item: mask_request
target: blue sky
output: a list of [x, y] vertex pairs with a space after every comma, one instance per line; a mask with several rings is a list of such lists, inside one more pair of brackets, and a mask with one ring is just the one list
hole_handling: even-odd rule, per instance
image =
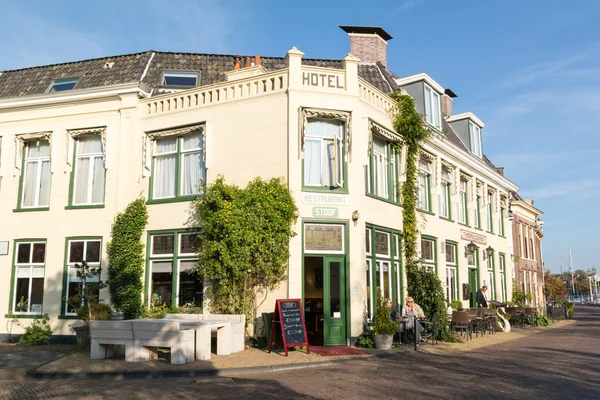
[[348, 37], [337, 25], [380, 25], [394, 37], [388, 44], [388, 67], [401, 77], [424, 71], [458, 95], [454, 103], [454, 113], [472, 111], [485, 122], [484, 151], [496, 165], [505, 167], [505, 174], [521, 187], [521, 195], [535, 199], [535, 206], [545, 212], [543, 251], [546, 268], [557, 272], [568, 265], [568, 246], [572, 247], [575, 268], [584, 269], [600, 266], [595, 253], [600, 241], [595, 235], [599, 224], [600, 176], [600, 137], [597, 133], [600, 126], [600, 32], [597, 19], [600, 14], [600, 2], [582, 0], [572, 3], [556, 0], [498, 1], [464, 0], [329, 1], [241, 0], [203, 1], [184, 0], [158, 1], [20, 1], [0, 0], [1, 19], [0, 32], [0, 70], [152, 50], [282, 56], [294, 45], [311, 58], [343, 58], [349, 50]]

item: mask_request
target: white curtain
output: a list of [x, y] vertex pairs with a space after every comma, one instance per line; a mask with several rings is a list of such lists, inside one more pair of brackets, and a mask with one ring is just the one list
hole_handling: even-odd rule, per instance
[[177, 138], [172, 139], [165, 139], [157, 140], [155, 144], [156, 147], [154, 164], [155, 163], [153, 195], [153, 198], [167, 198], [175, 196], [176, 160]]
[[94, 170], [92, 186], [92, 203], [103, 203], [104, 201], [105, 172], [105, 168], [104, 161], [102, 157], [94, 157]]
[[188, 195], [201, 193], [199, 185], [204, 177], [204, 172], [205, 168], [202, 151], [203, 139], [203, 134], [195, 134], [182, 137], [182, 156], [181, 195]]
[[[310, 119], [306, 130], [305, 147], [305, 184], [313, 186], [334, 186], [335, 182], [334, 171], [335, 156], [334, 141], [334, 137], [342, 141], [341, 129], [343, 122], [334, 120]], [[324, 140], [326, 148], [322, 149], [321, 144]]]
[[85, 158], [77, 159], [77, 163], [75, 173], [75, 181], [74, 204], [82, 204], [87, 203], [88, 199], [89, 184], [89, 180], [90, 158]]
[[304, 174], [305, 184], [311, 186], [320, 186], [321, 174], [321, 141], [307, 138], [305, 142]]

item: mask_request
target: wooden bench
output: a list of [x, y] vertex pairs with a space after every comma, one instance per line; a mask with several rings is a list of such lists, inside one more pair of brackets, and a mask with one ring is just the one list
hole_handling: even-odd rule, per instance
[[134, 361], [134, 341], [132, 321], [89, 321], [91, 343], [90, 352], [90, 359], [95, 360], [102, 359], [113, 356], [115, 352], [115, 345], [123, 345], [125, 348], [125, 361]]
[[157, 357], [156, 348], [170, 348], [171, 354], [171, 364], [181, 365], [194, 360], [195, 338], [195, 333], [193, 329], [181, 330], [179, 322], [175, 321], [145, 320], [132, 320], [133, 334], [134, 361], [148, 361]]
[[[230, 350], [232, 353], [244, 351], [245, 347], [245, 323], [246, 315], [209, 314], [166, 314], [165, 319], [183, 320], [188, 321], [192, 320], [213, 321], [226, 321], [231, 323], [231, 343]], [[213, 334], [217, 335], [220, 333], [213, 328]], [[217, 346], [219, 346], [219, 341], [217, 337]]]

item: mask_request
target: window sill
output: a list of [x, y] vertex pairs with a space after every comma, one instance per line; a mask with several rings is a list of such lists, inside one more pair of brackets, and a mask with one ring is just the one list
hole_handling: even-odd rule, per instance
[[303, 186], [301, 191], [304, 192], [328, 193], [335, 194], [349, 194], [349, 192], [347, 188], [335, 188], [323, 187]]
[[483, 229], [478, 227], [472, 227], [475, 229], [483, 232]]
[[470, 228], [470, 225], [468, 223], [458, 222], [458, 224], [466, 227]]
[[392, 200], [390, 200], [386, 198], [375, 195], [369, 193], [365, 193], [366, 196], [371, 198], [385, 202], [391, 204], [395, 205], [400, 207], [402, 205], [398, 202], [396, 202]]
[[48, 207], [41, 207], [39, 208], [19, 208], [13, 209], [13, 212], [31, 212], [44, 211], [48, 211], [51, 209]]
[[73, 205], [65, 206], [65, 210], [69, 210], [86, 209], [100, 209], [105, 208], [105, 205], [103, 204], [101, 205]]
[[5, 314], [4, 317], [7, 318], [27, 319], [32, 319], [38, 317], [43, 317], [43, 314], [31, 315], [11, 314], [13, 315]]
[[446, 217], [440, 215], [439, 218], [443, 220], [445, 220], [451, 222], [456, 222], [453, 219]]
[[189, 202], [194, 201], [197, 197], [201, 196], [199, 195], [195, 196], [189, 196], [173, 198], [163, 199], [153, 199], [147, 200], [146, 204], [148, 205], [157, 204], [176, 203], [181, 202]]
[[506, 238], [506, 236], [504, 235], [498, 234], [499, 237], [507, 239]]
[[432, 212], [424, 209], [416, 208], [417, 211], [427, 214], [431, 215], [435, 215], [436, 214]]
[[76, 316], [59, 315], [58, 318], [60, 320], [77, 320], [80, 319]]
[[486, 233], [492, 234], [493, 236], [494, 232], [492, 231], [486, 230]]

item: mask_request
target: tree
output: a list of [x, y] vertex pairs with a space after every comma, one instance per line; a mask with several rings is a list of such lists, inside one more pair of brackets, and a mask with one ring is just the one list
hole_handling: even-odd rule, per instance
[[[101, 267], [90, 267], [84, 259], [80, 264], [75, 264], [76, 276], [81, 280], [81, 284], [77, 286], [77, 290], [76, 294], [67, 300], [69, 305], [75, 309], [78, 317], [88, 324], [90, 320], [96, 318], [101, 319], [108, 319], [111, 310], [109, 306], [101, 303], [99, 296], [99, 290], [108, 286], [100, 279], [101, 273]], [[98, 314], [103, 314], [100, 318]]]
[[142, 295], [143, 291], [142, 277], [144, 269], [144, 259], [143, 252], [144, 246], [141, 242], [141, 238], [148, 220], [148, 215], [144, 197], [140, 197], [129, 204], [124, 211], [116, 216], [112, 228], [111, 234], [112, 240], [107, 244], [108, 262], [108, 281], [112, 303], [117, 310], [123, 312], [126, 319], [133, 319], [141, 317], [143, 313]]
[[268, 181], [257, 178], [252, 181], [244, 188], [226, 184], [223, 177], [219, 177], [213, 184], [207, 187], [204, 196], [198, 198], [195, 202], [196, 215], [200, 241], [199, 258], [197, 269], [200, 279], [206, 279], [208, 283], [207, 290], [212, 311], [216, 313], [235, 314], [245, 314], [248, 322], [253, 321], [256, 302], [256, 294], [276, 288], [287, 277], [286, 268], [289, 258], [289, 240], [294, 236], [293, 225], [297, 218], [297, 211], [294, 200], [288, 188], [281, 179], [274, 178]]
[[566, 286], [565, 282], [561, 279], [559, 275], [554, 274], [550, 274], [550, 271], [546, 271], [544, 279], [545, 279], [544, 293], [546, 297], [548, 302], [553, 303], [560, 299], [565, 299], [566, 295]]

